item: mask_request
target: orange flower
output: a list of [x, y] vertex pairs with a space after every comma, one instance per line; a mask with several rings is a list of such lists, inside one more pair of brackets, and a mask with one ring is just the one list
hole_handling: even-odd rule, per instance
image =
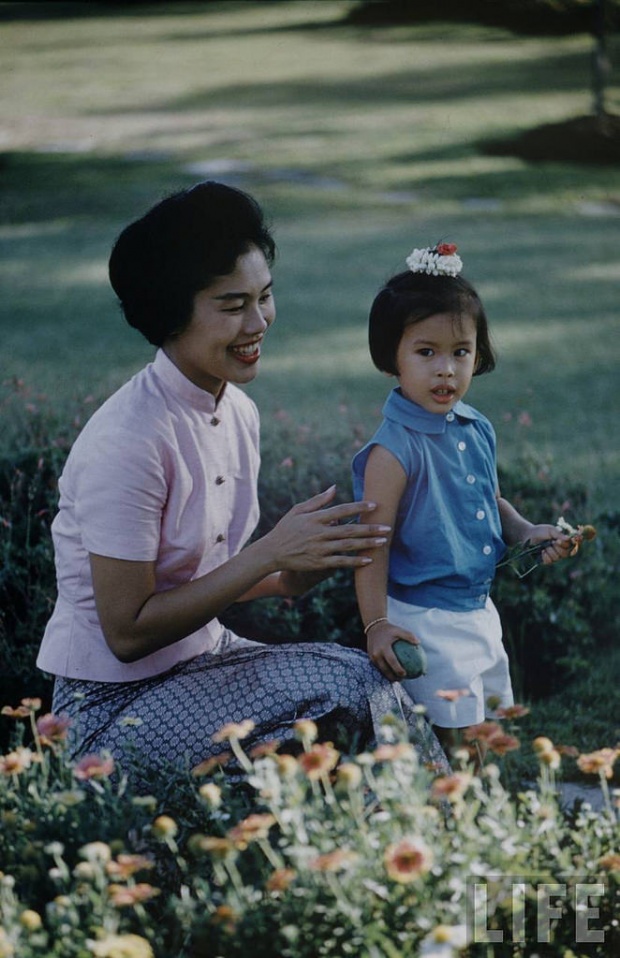
[[412, 745], [408, 743], [386, 744], [379, 745], [372, 754], [376, 762], [384, 762], [382, 761], [392, 762], [404, 759], [410, 758], [415, 755], [415, 751]]
[[28, 769], [32, 763], [34, 756], [30, 749], [21, 746], [11, 752], [0, 757], [0, 773], [7, 775], [14, 775], [19, 774]]
[[308, 751], [299, 756], [298, 763], [309, 779], [314, 780], [318, 779], [334, 769], [339, 759], [339, 752], [335, 749], [331, 743], [316, 743]]
[[224, 725], [217, 733], [213, 735], [213, 740], [216, 744], [225, 741], [240, 740], [245, 738], [255, 729], [255, 722], [250, 719], [246, 719], [239, 723], [231, 722]]
[[286, 890], [296, 877], [296, 873], [293, 869], [285, 868], [278, 868], [272, 873], [265, 885], [266, 890], [274, 893], [286, 891]]
[[233, 754], [229, 751], [224, 751], [215, 756], [212, 757], [205, 760], [194, 767], [191, 772], [192, 776], [197, 777], [210, 774], [214, 769], [225, 766], [230, 761], [233, 759]]
[[620, 872], [620, 853], [609, 852], [600, 858], [598, 861], [599, 866], [608, 871], [616, 872]]
[[272, 739], [256, 745], [248, 753], [250, 758], [254, 760], [267, 756], [271, 756], [276, 753], [280, 746], [280, 741], [276, 739]]
[[554, 746], [552, 742], [548, 737], [540, 736], [533, 740], [532, 746], [534, 751], [539, 757], [543, 754], [554, 750]]
[[350, 863], [358, 858], [357, 854], [347, 849], [337, 849], [331, 852], [322, 854], [309, 861], [309, 868], [314, 871], [329, 872], [342, 870]]
[[190, 838], [188, 842], [188, 847], [190, 851], [194, 856], [198, 856], [202, 854], [209, 854], [215, 858], [224, 858], [234, 850], [234, 846], [230, 839], [213, 836], [208, 836], [198, 833], [194, 833]]
[[431, 789], [432, 798], [441, 799], [445, 798], [452, 802], [459, 800], [463, 795], [471, 783], [472, 777], [469, 773], [460, 772], [456, 772], [448, 776], [444, 776], [437, 779], [433, 782]]
[[114, 906], [119, 908], [131, 906], [148, 901], [160, 894], [160, 890], [147, 883], [139, 883], [132, 886], [128, 886], [116, 884], [110, 884], [108, 888], [109, 897], [111, 902]]
[[109, 862], [106, 866], [106, 872], [112, 877], [122, 880], [132, 877], [135, 873], [145, 870], [151, 870], [154, 866], [154, 862], [148, 857], [138, 854], [119, 854], [115, 860]]
[[229, 838], [236, 844], [240, 844], [244, 845], [250, 842], [262, 839], [267, 838], [269, 830], [276, 821], [275, 817], [271, 814], [266, 814], [255, 813], [250, 815], [231, 829], [228, 834]]
[[433, 863], [432, 853], [426, 844], [420, 839], [416, 837], [410, 838], [405, 837], [399, 842], [388, 847], [384, 855], [384, 864], [389, 877], [393, 880], [403, 884], [411, 882], [429, 871]]
[[597, 774], [604, 775], [607, 779], [611, 779], [613, 775], [613, 766], [619, 754], [618, 749], [604, 748], [588, 754], [581, 754], [577, 760], [577, 764], [580, 770], [587, 774]]
[[74, 767], [74, 776], [80, 780], [100, 779], [109, 777], [113, 772], [115, 767], [113, 758], [111, 756], [105, 757], [93, 754], [84, 756]]
[[1, 714], [11, 718], [17, 719], [26, 718], [30, 715], [30, 709], [22, 705], [14, 708], [7, 705], [1, 709]]
[[238, 916], [231, 906], [227, 905], [219, 905], [215, 910], [211, 918], [212, 924], [221, 925], [228, 934], [234, 933]]

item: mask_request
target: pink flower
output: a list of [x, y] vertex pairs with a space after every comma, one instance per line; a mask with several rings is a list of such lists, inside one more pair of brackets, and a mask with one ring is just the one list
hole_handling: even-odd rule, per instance
[[294, 465], [294, 459], [290, 456], [286, 456], [280, 463], [280, 468], [292, 468]]
[[503, 708], [499, 708], [496, 713], [499, 718], [513, 720], [526, 716], [530, 711], [530, 709], [520, 704], [516, 704]]
[[109, 777], [114, 772], [114, 761], [112, 757], [105, 757], [94, 754], [90, 754], [83, 757], [74, 767], [74, 774], [77, 779], [84, 781], [94, 779], [100, 779]]
[[532, 426], [532, 419], [530, 415], [527, 411], [524, 411], [519, 414], [518, 420], [518, 424], [526, 428]]
[[454, 703], [463, 697], [471, 695], [468, 689], [451, 689], [449, 690], [439, 690], [434, 694], [438, 697], [446, 701]]
[[66, 716], [57, 716], [52, 713], [48, 713], [37, 720], [36, 727], [42, 744], [47, 745], [51, 745], [55, 742], [60, 742], [65, 740], [67, 736], [67, 731], [70, 724], [70, 719]]

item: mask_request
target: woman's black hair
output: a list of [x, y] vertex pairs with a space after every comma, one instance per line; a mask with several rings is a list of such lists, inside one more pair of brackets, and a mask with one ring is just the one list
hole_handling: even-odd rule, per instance
[[398, 375], [396, 363], [397, 352], [405, 327], [414, 324], [437, 314], [451, 314], [458, 323], [464, 316], [471, 316], [475, 320], [477, 336], [477, 362], [474, 375], [490, 372], [495, 368], [496, 358], [490, 339], [486, 314], [480, 298], [471, 284], [461, 276], [438, 276], [407, 271], [391, 278], [376, 296], [371, 308], [369, 319], [369, 344], [371, 356], [376, 367], [383, 372]]
[[258, 204], [252, 197], [240, 190], [217, 182], [207, 181], [186, 190], [173, 194], [156, 205], [142, 217], [125, 228], [114, 244], [109, 262], [109, 277], [128, 323], [142, 333], [150, 343], [160, 347], [168, 337], [183, 330], [190, 323], [196, 293], [207, 287], [217, 278], [232, 273], [238, 258], [254, 246], [261, 250], [270, 266], [275, 258], [275, 243]]

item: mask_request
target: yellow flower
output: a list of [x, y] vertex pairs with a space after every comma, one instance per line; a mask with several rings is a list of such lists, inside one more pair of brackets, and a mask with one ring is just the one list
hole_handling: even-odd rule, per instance
[[301, 719], [294, 723], [294, 729], [299, 739], [305, 743], [310, 744], [317, 740], [318, 730], [316, 723], [309, 719]]
[[431, 851], [423, 841], [416, 837], [404, 837], [400, 842], [390, 845], [384, 853], [384, 862], [387, 873], [391, 879], [403, 884], [411, 882], [429, 871], [433, 863], [433, 856]]
[[552, 742], [548, 737], [540, 736], [533, 740], [532, 746], [537, 755], [541, 755], [554, 749], [554, 746]]
[[0, 925], [0, 958], [13, 958], [15, 953], [14, 948], [4, 928]]
[[30, 909], [26, 909], [21, 914], [19, 919], [22, 926], [29, 931], [37, 931], [42, 925], [42, 919], [38, 912]]
[[214, 743], [220, 743], [224, 741], [239, 740], [246, 738], [255, 728], [255, 723], [250, 718], [238, 723], [231, 722], [224, 725], [213, 737]]
[[174, 838], [178, 831], [177, 823], [170, 816], [162, 815], [156, 818], [152, 825], [152, 829], [154, 836], [161, 839]]
[[362, 780], [362, 771], [358, 764], [351, 762], [345, 762], [338, 767], [337, 774], [337, 783], [352, 789], [357, 788]]
[[541, 762], [549, 767], [553, 770], [557, 770], [560, 766], [561, 762], [561, 755], [555, 748], [540, 753], [539, 758]]
[[215, 809], [221, 805], [222, 799], [221, 789], [216, 785], [212, 783], [208, 783], [201, 786], [199, 790], [199, 793], [201, 797], [210, 808]]

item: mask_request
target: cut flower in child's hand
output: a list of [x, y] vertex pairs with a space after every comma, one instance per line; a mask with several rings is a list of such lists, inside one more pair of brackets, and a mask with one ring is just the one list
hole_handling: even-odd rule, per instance
[[[557, 547], [562, 540], [548, 538], [540, 541], [529, 539], [524, 543], [520, 543], [509, 550], [504, 560], [498, 564], [498, 568], [509, 564], [520, 579], [524, 577], [544, 562], [553, 562], [559, 557], [545, 558], [546, 550], [550, 547]], [[568, 538], [564, 540], [568, 545], [568, 550], [565, 555], [572, 556], [576, 555], [582, 542], [593, 540], [596, 536], [596, 529], [591, 524], [572, 526], [561, 515], [555, 525], [555, 530]], [[520, 563], [525, 559], [529, 559], [530, 563], [524, 572]]]

